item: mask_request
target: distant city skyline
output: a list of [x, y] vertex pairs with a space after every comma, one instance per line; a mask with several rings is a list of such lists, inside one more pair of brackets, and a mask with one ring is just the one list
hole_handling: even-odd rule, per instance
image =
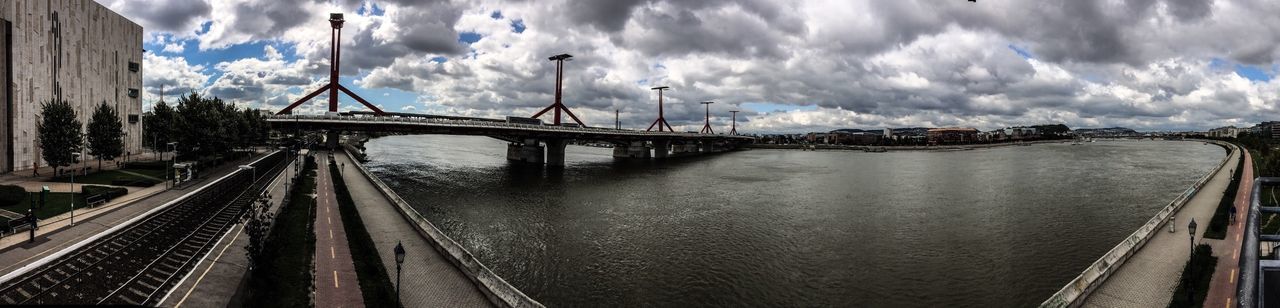
[[[144, 100], [149, 107], [165, 85], [168, 102], [192, 89], [246, 106], [279, 109], [326, 81], [328, 12], [346, 13], [342, 83], [389, 111], [492, 117], [530, 115], [552, 102], [554, 65], [545, 58], [562, 52], [575, 55], [566, 65], [564, 102], [590, 126], [613, 127], [615, 109], [624, 128], [643, 128], [656, 117], [656, 97], [648, 87], [668, 85], [666, 117], [678, 131], [695, 131], [702, 126], [703, 101], [712, 101], [712, 126], [727, 131], [730, 110], [740, 110], [738, 128], [741, 133], [793, 133], [852, 128], [915, 127], [972, 127], [984, 130], [1013, 126], [1060, 123], [1073, 127], [1126, 127], [1141, 131], [1206, 130], [1227, 125], [1246, 127], [1275, 118], [1280, 91], [1276, 64], [1280, 3], [1259, 0], [1213, 1], [1060, 1], [1053, 3], [1015, 1], [801, 1], [757, 0], [700, 2], [652, 1], [435, 1], [419, 4], [410, 1], [204, 0], [96, 0], [145, 27]], [[307, 105], [298, 113], [319, 112], [319, 105]], [[344, 97], [343, 109], [359, 106]]]

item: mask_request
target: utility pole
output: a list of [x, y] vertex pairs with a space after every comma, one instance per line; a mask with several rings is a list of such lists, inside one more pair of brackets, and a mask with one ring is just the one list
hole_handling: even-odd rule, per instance
[[729, 134], [732, 135], [737, 135], [736, 130], [736, 114], [740, 111], [736, 110], [731, 110], [732, 118], [732, 123], [731, 130]]
[[620, 109], [615, 109], [615, 129], [620, 130], [620, 119], [619, 115], [620, 113]]
[[700, 132], [704, 134], [715, 134], [709, 123], [709, 105], [715, 103], [710, 101], [706, 101], [700, 103], [706, 107], [706, 112], [704, 126]]
[[663, 100], [663, 92], [670, 88], [667, 86], [652, 87], [651, 90], [657, 90], [659, 98], [659, 111], [658, 118], [651, 125], [646, 131], [651, 131], [655, 125], [656, 125], [661, 133], [663, 130], [664, 125], [668, 131], [674, 132], [674, 129], [671, 128], [667, 122], [664, 117]]
[[563, 65], [564, 61], [570, 60], [572, 56], [568, 54], [561, 54], [555, 56], [549, 57], [549, 60], [556, 61], [556, 78], [554, 103], [535, 114], [531, 118], [537, 118], [547, 112], [554, 110], [553, 125], [561, 125], [561, 113], [562, 111], [575, 121], [580, 126], [584, 127], [587, 126], [562, 103], [562, 89]]

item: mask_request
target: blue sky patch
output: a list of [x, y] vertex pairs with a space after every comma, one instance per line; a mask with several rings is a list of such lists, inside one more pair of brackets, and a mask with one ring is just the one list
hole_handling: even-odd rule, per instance
[[1021, 48], [1010, 43], [1007, 47], [1012, 50], [1017, 54], [1025, 59], [1032, 59], [1034, 58], [1033, 54], [1024, 48]]
[[521, 33], [525, 31], [526, 27], [524, 23], [523, 24], [523, 20], [518, 19], [512, 21], [511, 24], [513, 32], [517, 33]]
[[1237, 64], [1234, 68], [1235, 73], [1249, 80], [1257, 82], [1266, 82], [1271, 80], [1275, 74], [1275, 70], [1264, 70], [1263, 68], [1253, 65], [1247, 65]]
[[478, 41], [483, 37], [481, 34], [473, 32], [460, 32], [458, 41], [463, 43], [468, 44], [474, 43]]

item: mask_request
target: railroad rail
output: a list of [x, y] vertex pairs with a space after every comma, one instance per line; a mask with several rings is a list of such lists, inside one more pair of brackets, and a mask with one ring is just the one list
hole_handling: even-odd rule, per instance
[[243, 215], [247, 207], [261, 192], [270, 181], [287, 166], [288, 154], [276, 151], [252, 163], [257, 172], [238, 170], [165, 208], [123, 228], [95, 240], [0, 284], [0, 304], [9, 305], [90, 304], [123, 305], [158, 305], [159, 298], [187, 272], [191, 270], [199, 259], [210, 251], [219, 237], [230, 229]]

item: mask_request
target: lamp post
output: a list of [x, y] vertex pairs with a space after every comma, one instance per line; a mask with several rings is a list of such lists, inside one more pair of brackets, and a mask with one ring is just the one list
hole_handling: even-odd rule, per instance
[[[75, 200], [74, 195], [75, 191], [74, 186], [74, 179], [76, 172], [72, 171], [70, 178], [70, 185], [69, 192], [71, 197], [70, 204], [70, 221], [69, 226], [75, 226], [74, 213], [74, 202]], [[80, 154], [72, 152], [72, 155], [78, 163], [80, 159]]]
[[394, 249], [395, 256], [397, 267], [396, 296], [397, 294], [397, 307], [401, 307], [400, 285], [401, 269], [406, 253], [401, 243], [398, 240], [397, 245]]
[[1188, 230], [1191, 250], [1189, 254], [1190, 257], [1189, 262], [1188, 288], [1186, 289], [1188, 300], [1187, 305], [1191, 306], [1194, 301], [1194, 294], [1192, 291], [1194, 282], [1194, 271], [1195, 267], [1194, 258], [1194, 252], [1195, 246], [1194, 241], [1197, 224], [1193, 217], [1188, 226]]

